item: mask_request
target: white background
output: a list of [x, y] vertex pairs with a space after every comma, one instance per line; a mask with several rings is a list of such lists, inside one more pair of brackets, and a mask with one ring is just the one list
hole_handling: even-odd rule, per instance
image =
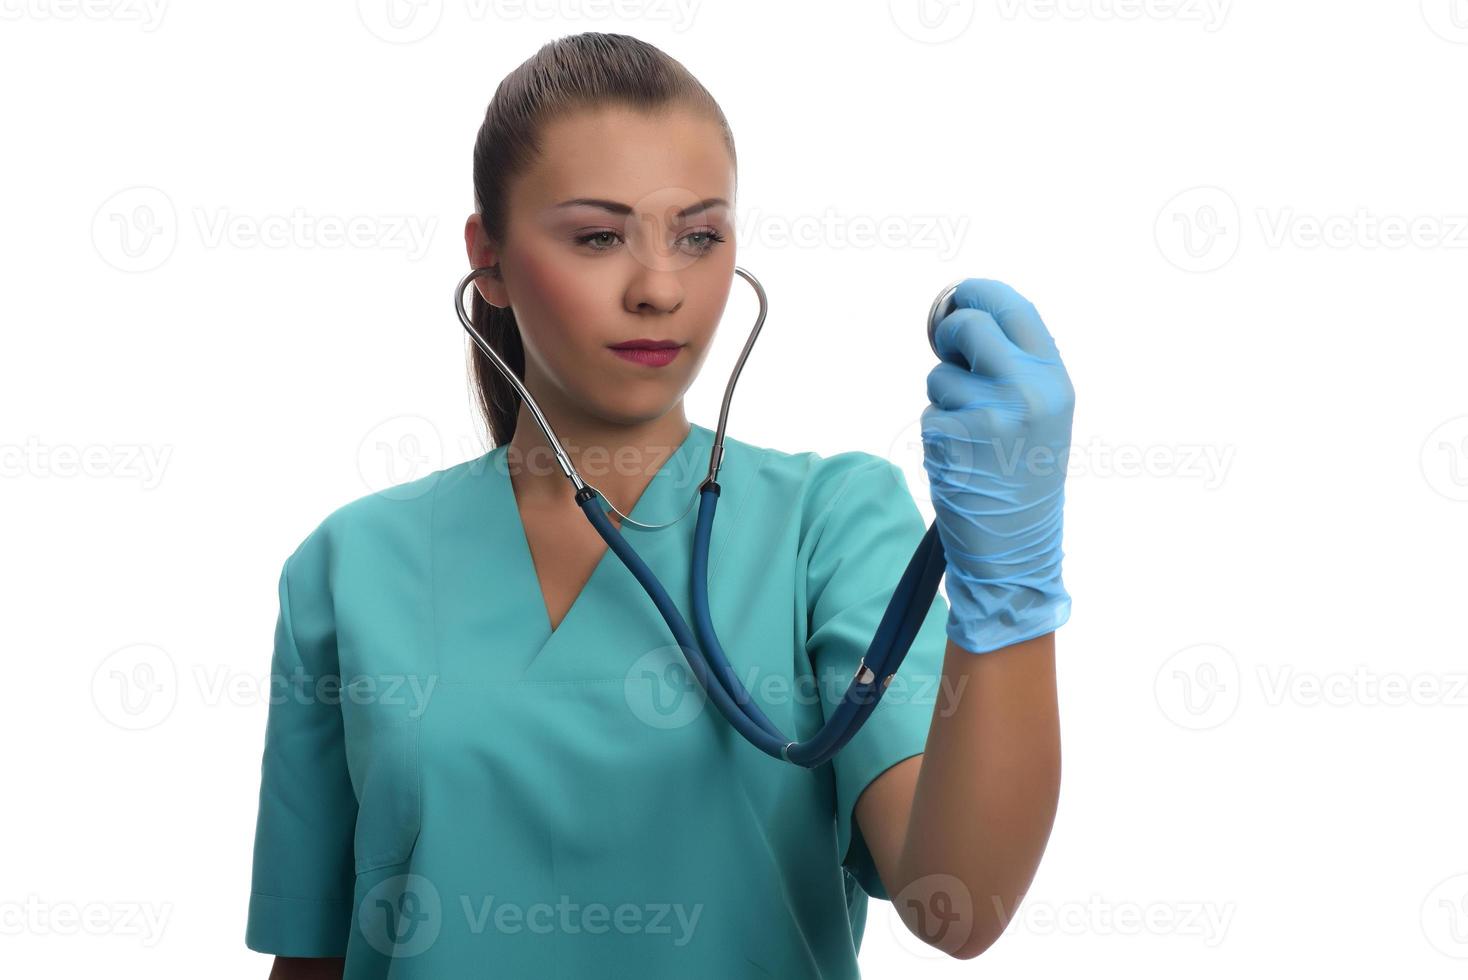
[[[763, 279], [772, 310], [733, 407], [731, 436], [788, 451], [869, 450], [901, 462], [929, 518], [916, 424], [933, 360], [922, 329], [928, 302], [956, 277], [1003, 278], [1037, 303], [1078, 390], [1064, 540], [1073, 618], [1058, 634], [1065, 765], [1061, 810], [1039, 875], [1006, 935], [977, 962], [945, 961], [902, 935], [886, 903], [873, 903], [861, 960], [867, 976], [1363, 976], [1462, 977], [1468, 958], [1463, 602], [1468, 450], [1464, 281], [1468, 263], [1468, 2], [1223, 0], [935, 0], [929, 3], [582, 3], [236, 4], [4, 1], [0, 33], [1, 222], [0, 579], [7, 656], [0, 948], [7, 976], [265, 977], [270, 962], [242, 945], [278, 575], [282, 560], [327, 512], [351, 499], [484, 452], [449, 294], [464, 270], [472, 140], [497, 81], [548, 39], [586, 29], [634, 33], [681, 59], [722, 102], [739, 152], [739, 262]], [[710, 426], [755, 305], [736, 281], [718, 345], [688, 400], [689, 418]], [[318, 234], [352, 220], [361, 237], [329, 245]]]

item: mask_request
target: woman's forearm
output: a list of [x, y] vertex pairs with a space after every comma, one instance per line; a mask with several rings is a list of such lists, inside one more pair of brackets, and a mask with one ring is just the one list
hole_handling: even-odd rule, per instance
[[[991, 652], [974, 655], [949, 639], [941, 683], [907, 827], [894, 894], [898, 913], [912, 930], [951, 954], [963, 958], [977, 956], [1000, 936], [1032, 881], [1054, 824], [1060, 781], [1060, 746], [1053, 632]], [[961, 926], [941, 936], [945, 924]]]

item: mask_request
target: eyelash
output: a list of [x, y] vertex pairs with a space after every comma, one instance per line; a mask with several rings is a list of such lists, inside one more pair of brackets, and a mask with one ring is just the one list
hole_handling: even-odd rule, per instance
[[[725, 242], [727, 238], [712, 230], [702, 230], [689, 233], [686, 237], [701, 236], [708, 240], [703, 246], [697, 246], [699, 255], [707, 254], [720, 244]], [[609, 235], [621, 238], [615, 231], [603, 230], [585, 235], [578, 236], [574, 239], [578, 244], [590, 247], [591, 251], [601, 252], [610, 251], [610, 246], [601, 247], [590, 245], [591, 241]]]

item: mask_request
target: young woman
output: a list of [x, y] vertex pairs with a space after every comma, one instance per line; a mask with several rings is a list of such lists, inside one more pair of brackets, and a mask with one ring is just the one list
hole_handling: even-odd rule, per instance
[[[855, 978], [868, 896], [893, 900], [902, 921], [925, 942], [956, 957], [975, 957], [997, 938], [1032, 879], [1052, 824], [1060, 776], [1052, 633], [1070, 614], [1060, 575], [1061, 510], [1073, 395], [1053, 342], [1032, 306], [999, 282], [966, 280], [936, 336], [944, 360], [929, 377], [923, 441], [946, 556], [949, 602], [935, 598], [901, 671], [862, 729], [828, 765], [803, 769], [757, 751], [703, 698], [655, 605], [584, 517], [527, 406], [476, 348], [474, 378], [496, 449], [408, 484], [355, 500], [327, 516], [284, 562], [246, 944], [277, 956], [272, 977], [700, 977]], [[537, 400], [584, 477], [631, 521], [611, 516], [688, 617], [693, 515], [653, 531], [685, 513], [702, 483], [714, 432], [685, 418], [682, 400], [707, 354], [734, 278], [734, 140], [715, 101], [679, 63], [631, 36], [587, 33], [551, 42], [499, 84], [475, 144], [476, 209], [464, 229], [475, 285], [473, 320]], [[846, 689], [924, 527], [898, 467], [870, 453], [792, 453], [727, 439], [710, 554], [712, 619], [737, 674], [775, 724], [797, 741], [815, 732]]]

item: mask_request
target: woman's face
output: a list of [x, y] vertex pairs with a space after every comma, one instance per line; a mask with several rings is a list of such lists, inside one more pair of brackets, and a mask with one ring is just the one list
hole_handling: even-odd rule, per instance
[[[651, 115], [628, 108], [587, 109], [544, 126], [539, 159], [510, 186], [505, 241], [490, 243], [473, 215], [465, 229], [471, 262], [477, 267], [499, 263], [503, 279], [479, 278], [476, 286], [490, 303], [513, 308], [526, 351], [526, 385], [539, 402], [625, 425], [655, 419], [677, 404], [692, 383], [709, 349], [728, 297], [735, 264], [734, 168], [718, 124], [683, 108]], [[660, 367], [617, 355], [611, 346], [637, 340], [671, 341], [682, 346], [670, 362]]]

